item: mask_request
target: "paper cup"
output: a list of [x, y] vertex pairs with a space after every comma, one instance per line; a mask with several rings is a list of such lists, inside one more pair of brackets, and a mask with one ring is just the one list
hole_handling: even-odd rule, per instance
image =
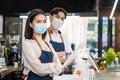
[[18, 68], [18, 62], [14, 62], [14, 68]]

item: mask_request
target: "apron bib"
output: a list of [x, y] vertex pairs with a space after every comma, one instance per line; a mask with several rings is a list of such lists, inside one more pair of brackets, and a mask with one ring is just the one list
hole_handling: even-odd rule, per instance
[[[39, 59], [40, 59], [41, 63], [48, 63], [53, 61], [53, 56], [52, 52], [42, 50], [42, 51], [41, 55]], [[30, 71], [28, 75], [28, 76], [27, 80], [52, 80], [52, 77], [48, 76], [50, 75], [40, 76], [36, 74], [31, 71]]]

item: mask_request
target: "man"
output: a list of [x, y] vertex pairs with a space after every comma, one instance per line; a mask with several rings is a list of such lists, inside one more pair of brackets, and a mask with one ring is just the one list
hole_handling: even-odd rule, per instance
[[53, 8], [50, 12], [49, 19], [50, 17], [50, 26], [47, 32], [48, 32], [47, 36], [46, 37], [46, 41], [50, 42], [55, 50], [58, 56], [60, 61], [62, 62], [60, 63], [64, 63], [66, 59], [66, 53], [70, 53], [70, 51], [72, 51], [71, 47], [70, 46], [63, 35], [59, 29], [63, 26], [64, 21], [66, 18], [67, 14], [66, 10], [60, 7], [57, 7]]

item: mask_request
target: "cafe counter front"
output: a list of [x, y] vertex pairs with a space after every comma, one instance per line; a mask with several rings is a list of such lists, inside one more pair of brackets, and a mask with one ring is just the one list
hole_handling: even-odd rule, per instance
[[[2, 69], [0, 69], [0, 80], [13, 80], [11, 79], [18, 80], [23, 80], [21, 78], [22, 72], [22, 68], [18, 68], [20, 67], [16, 68], [12, 67], [14, 66], [9, 66], [9, 67]], [[89, 80], [120, 80], [120, 71], [118, 72], [113, 72], [106, 70], [100, 70], [100, 72], [99, 74], [96, 70], [95, 72], [95, 76], [94, 74], [92, 74], [96, 77], [91, 79], [90, 77]], [[75, 76], [71, 75], [73, 74], [64, 74], [61, 76], [56, 76], [55, 75], [54, 80], [81, 80], [77, 78], [79, 77]], [[17, 79], [15, 79], [16, 76], [14, 75], [17, 75]], [[68, 79], [69, 78], [71, 79]]]
[[[120, 72], [112, 72], [105, 70], [101, 70], [100, 73], [99, 73], [95, 71], [95, 77], [93, 73], [93, 77], [91, 79], [89, 75], [89, 79], [87, 79], [87, 80], [120, 80]], [[77, 77], [79, 76], [67, 74], [63, 74], [62, 76], [55, 76], [53, 80], [86, 80], [86, 79], [84, 79]]]

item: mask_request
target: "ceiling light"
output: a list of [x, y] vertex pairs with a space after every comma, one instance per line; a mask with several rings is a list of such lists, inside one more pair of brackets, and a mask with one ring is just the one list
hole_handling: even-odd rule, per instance
[[28, 18], [28, 16], [20, 16], [20, 18]]
[[115, 1], [112, 11], [110, 15], [110, 19], [112, 19], [114, 12], [118, 2], [118, 0], [115, 0]]

